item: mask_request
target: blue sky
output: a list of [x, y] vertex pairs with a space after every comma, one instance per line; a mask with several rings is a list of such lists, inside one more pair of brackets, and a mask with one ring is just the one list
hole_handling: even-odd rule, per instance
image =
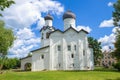
[[[112, 15], [112, 11], [114, 10], [112, 6], [108, 6], [109, 1], [110, 2], [114, 2], [117, 0], [58, 0], [63, 6], [64, 4], [65, 11], [69, 10], [69, 9], [73, 12], [75, 13], [76, 17], [76, 25], [78, 25], [89, 26], [92, 30], [89, 35], [90, 36], [95, 37], [93, 38], [99, 39], [100, 37], [104, 37], [106, 35], [110, 35], [112, 31], [113, 27], [110, 26], [110, 27], [101, 28], [99, 27], [101, 22], [105, 20], [107, 20], [111, 19]], [[54, 22], [54, 25], [58, 28], [63, 29], [63, 25], [62, 14], [60, 17], [56, 19], [55, 15], [54, 18], [55, 18]], [[62, 26], [60, 25], [58, 24], [62, 24]]]
[[70, 10], [76, 15], [76, 27], [82, 28], [86, 29], [91, 30], [88, 36], [90, 36], [96, 38], [100, 43], [101, 41], [102, 45], [103, 51], [109, 49], [109, 46], [113, 46], [112, 42], [113, 43], [115, 39], [115, 33], [114, 35], [115, 29], [112, 23], [113, 23], [112, 16], [112, 11], [114, 11], [113, 7], [113, 3], [117, 1], [115, 0], [33, 0], [15, 0], [16, 4], [14, 4], [3, 12], [2, 13], [4, 17], [0, 18], [0, 19], [4, 20], [5, 24], [6, 24], [6, 28], [10, 28], [13, 30], [14, 34], [17, 38], [14, 42], [13, 46], [9, 49], [8, 54], [9, 57], [25, 57], [30, 51], [35, 49], [40, 48], [40, 30], [44, 24], [44, 16], [47, 15], [47, 14], [49, 11], [54, 18], [53, 22], [53, 26], [57, 28], [58, 29], [63, 30], [63, 22], [62, 17], [65, 11]]

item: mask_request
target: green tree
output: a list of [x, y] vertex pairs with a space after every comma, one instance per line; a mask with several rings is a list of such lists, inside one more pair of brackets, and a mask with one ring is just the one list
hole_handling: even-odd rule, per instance
[[116, 40], [114, 44], [115, 49], [112, 53], [113, 56], [116, 57], [117, 61], [119, 61], [120, 63], [120, 30], [117, 29], [116, 34]]
[[118, 27], [120, 27], [120, 0], [117, 0], [116, 4], [115, 2], [113, 6], [114, 7], [114, 11], [112, 15], [113, 17], [114, 25]]
[[[3, 66], [2, 69], [13, 69], [20, 68], [20, 59], [16, 58], [11, 58], [5, 57], [4, 60]], [[2, 62], [3, 60], [0, 59], [0, 62]]]
[[116, 4], [115, 2], [114, 4], [113, 8], [114, 6], [114, 11], [112, 15], [113, 15], [114, 26], [117, 27], [116, 33], [116, 37], [114, 45], [115, 49], [112, 53], [113, 57], [115, 57], [117, 59], [117, 63], [113, 65], [115, 66], [114, 67], [120, 71], [120, 0], [117, 0]]
[[101, 44], [101, 43], [97, 41], [97, 40], [92, 37], [88, 37], [88, 42], [90, 47], [93, 48], [94, 60], [95, 65], [96, 65], [100, 63], [100, 60], [102, 57]]
[[116, 4], [115, 2], [114, 4], [113, 8], [114, 6], [113, 18], [115, 28], [116, 27], [118, 27], [116, 31], [116, 40], [114, 44], [115, 50], [112, 52], [114, 57], [116, 57], [119, 62], [120, 60], [120, 0], [117, 0]]
[[4, 27], [4, 22], [2, 21], [0, 21], [0, 59], [2, 59], [3, 60], [0, 64], [1, 67], [3, 65], [5, 56], [7, 55], [8, 50], [11, 46], [12, 45], [15, 38], [13, 33], [11, 29], [8, 29]]
[[[14, 1], [12, 0], [0, 0], [0, 10], [2, 11], [6, 8], [7, 8], [12, 4], [14, 4]], [[1, 12], [0, 15], [1, 16], [2, 16]]]

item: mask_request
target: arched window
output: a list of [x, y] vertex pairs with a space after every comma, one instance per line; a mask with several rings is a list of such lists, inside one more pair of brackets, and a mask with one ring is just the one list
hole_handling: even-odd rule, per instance
[[71, 54], [71, 58], [74, 58], [74, 54]]
[[49, 33], [47, 31], [46, 36], [46, 38], [49, 38]]
[[44, 59], [44, 55], [41, 55], [41, 58]]

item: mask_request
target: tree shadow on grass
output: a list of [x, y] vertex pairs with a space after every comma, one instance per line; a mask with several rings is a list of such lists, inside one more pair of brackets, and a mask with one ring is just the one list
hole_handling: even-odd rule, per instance
[[64, 70], [64, 72], [88, 72], [88, 70]]
[[105, 79], [108, 80], [120, 80], [120, 76], [119, 78], [113, 79]]

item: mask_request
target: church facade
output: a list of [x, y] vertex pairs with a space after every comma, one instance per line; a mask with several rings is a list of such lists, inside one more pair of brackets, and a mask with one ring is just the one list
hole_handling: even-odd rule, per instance
[[52, 70], [93, 70], [94, 68], [93, 53], [93, 49], [89, 46], [88, 42], [87, 37], [88, 32], [82, 29], [83, 30], [78, 31], [76, 28], [76, 23], [75, 25], [76, 19], [76, 18], [75, 14], [70, 11], [68, 11], [63, 14], [64, 27], [64, 31], [58, 30], [60, 29], [55, 29], [52, 24], [53, 20], [53, 18], [49, 13], [48, 15], [44, 17], [45, 21], [45, 25], [43, 27], [40, 31], [41, 35], [41, 48], [36, 50], [32, 51], [32, 71]]

